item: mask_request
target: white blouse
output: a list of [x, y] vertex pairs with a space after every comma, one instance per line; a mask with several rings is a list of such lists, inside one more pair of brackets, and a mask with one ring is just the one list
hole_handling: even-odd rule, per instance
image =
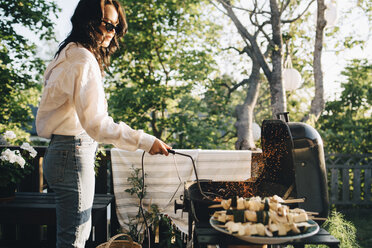
[[86, 131], [90, 137], [97, 141], [115, 145], [118, 148], [132, 151], [138, 149], [142, 149], [149, 152], [156, 138], [153, 136], [145, 133], [141, 130], [134, 130], [122, 122], [116, 124], [108, 114], [107, 107], [100, 68], [93, 54], [85, 48], [75, 43], [69, 43], [60, 53], [48, 66], [44, 76], [44, 90], [38, 110], [36, 120], [36, 127], [38, 135], [45, 138], [51, 138], [52, 134], [74, 136]]

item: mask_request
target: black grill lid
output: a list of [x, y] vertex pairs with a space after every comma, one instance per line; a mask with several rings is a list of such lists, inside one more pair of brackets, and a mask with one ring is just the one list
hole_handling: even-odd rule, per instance
[[261, 140], [262, 144], [262, 153], [265, 166], [264, 167], [260, 177], [262, 180], [279, 184], [289, 187], [293, 184], [295, 180], [295, 176], [293, 164], [293, 156], [292, 152], [293, 148], [293, 142], [291, 133], [287, 123], [281, 120], [264, 120], [262, 126], [262, 136]]
[[309, 125], [304, 123], [294, 122], [288, 124], [292, 134], [294, 146], [292, 151], [294, 160], [297, 197], [302, 197], [306, 199], [304, 203], [300, 203], [299, 206], [309, 211], [319, 212], [320, 217], [328, 217], [329, 208], [328, 187], [324, 152], [322, 139], [317, 131]]

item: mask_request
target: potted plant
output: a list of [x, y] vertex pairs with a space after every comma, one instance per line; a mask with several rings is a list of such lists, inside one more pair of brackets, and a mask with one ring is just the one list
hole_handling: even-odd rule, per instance
[[12, 141], [16, 141], [16, 136], [13, 131], [7, 131], [1, 136], [7, 141], [9, 145], [1, 149], [0, 160], [0, 201], [6, 201], [10, 199], [14, 198], [15, 192], [17, 186], [26, 175], [30, 173], [33, 168], [30, 162], [37, 154], [36, 150], [28, 143], [24, 142], [20, 147], [16, 146], [12, 146]]

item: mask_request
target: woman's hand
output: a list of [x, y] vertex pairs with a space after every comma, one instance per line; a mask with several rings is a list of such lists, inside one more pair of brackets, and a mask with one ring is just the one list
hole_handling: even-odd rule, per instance
[[158, 154], [162, 154], [168, 156], [169, 153], [167, 149], [171, 149], [171, 147], [166, 144], [162, 141], [158, 139], [156, 139], [153, 144], [149, 152], [152, 155]]

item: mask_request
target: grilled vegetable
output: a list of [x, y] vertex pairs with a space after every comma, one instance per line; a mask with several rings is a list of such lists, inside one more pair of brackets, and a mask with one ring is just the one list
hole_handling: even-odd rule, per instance
[[307, 222], [309, 217], [306, 211], [300, 208], [290, 209], [289, 206], [281, 204], [284, 200], [277, 196], [267, 197], [262, 200], [260, 197], [254, 197], [247, 199], [235, 197], [227, 200], [222, 200], [221, 204], [225, 210], [221, 211], [216, 211], [212, 217], [220, 222], [225, 223], [224, 226], [230, 233], [238, 235], [255, 235], [272, 237], [275, 236], [284, 236], [289, 234], [299, 234], [306, 231], [309, 227], [314, 226]]
[[244, 210], [234, 210], [233, 213], [234, 218], [234, 222], [241, 222], [241, 223], [245, 222], [244, 215]]

